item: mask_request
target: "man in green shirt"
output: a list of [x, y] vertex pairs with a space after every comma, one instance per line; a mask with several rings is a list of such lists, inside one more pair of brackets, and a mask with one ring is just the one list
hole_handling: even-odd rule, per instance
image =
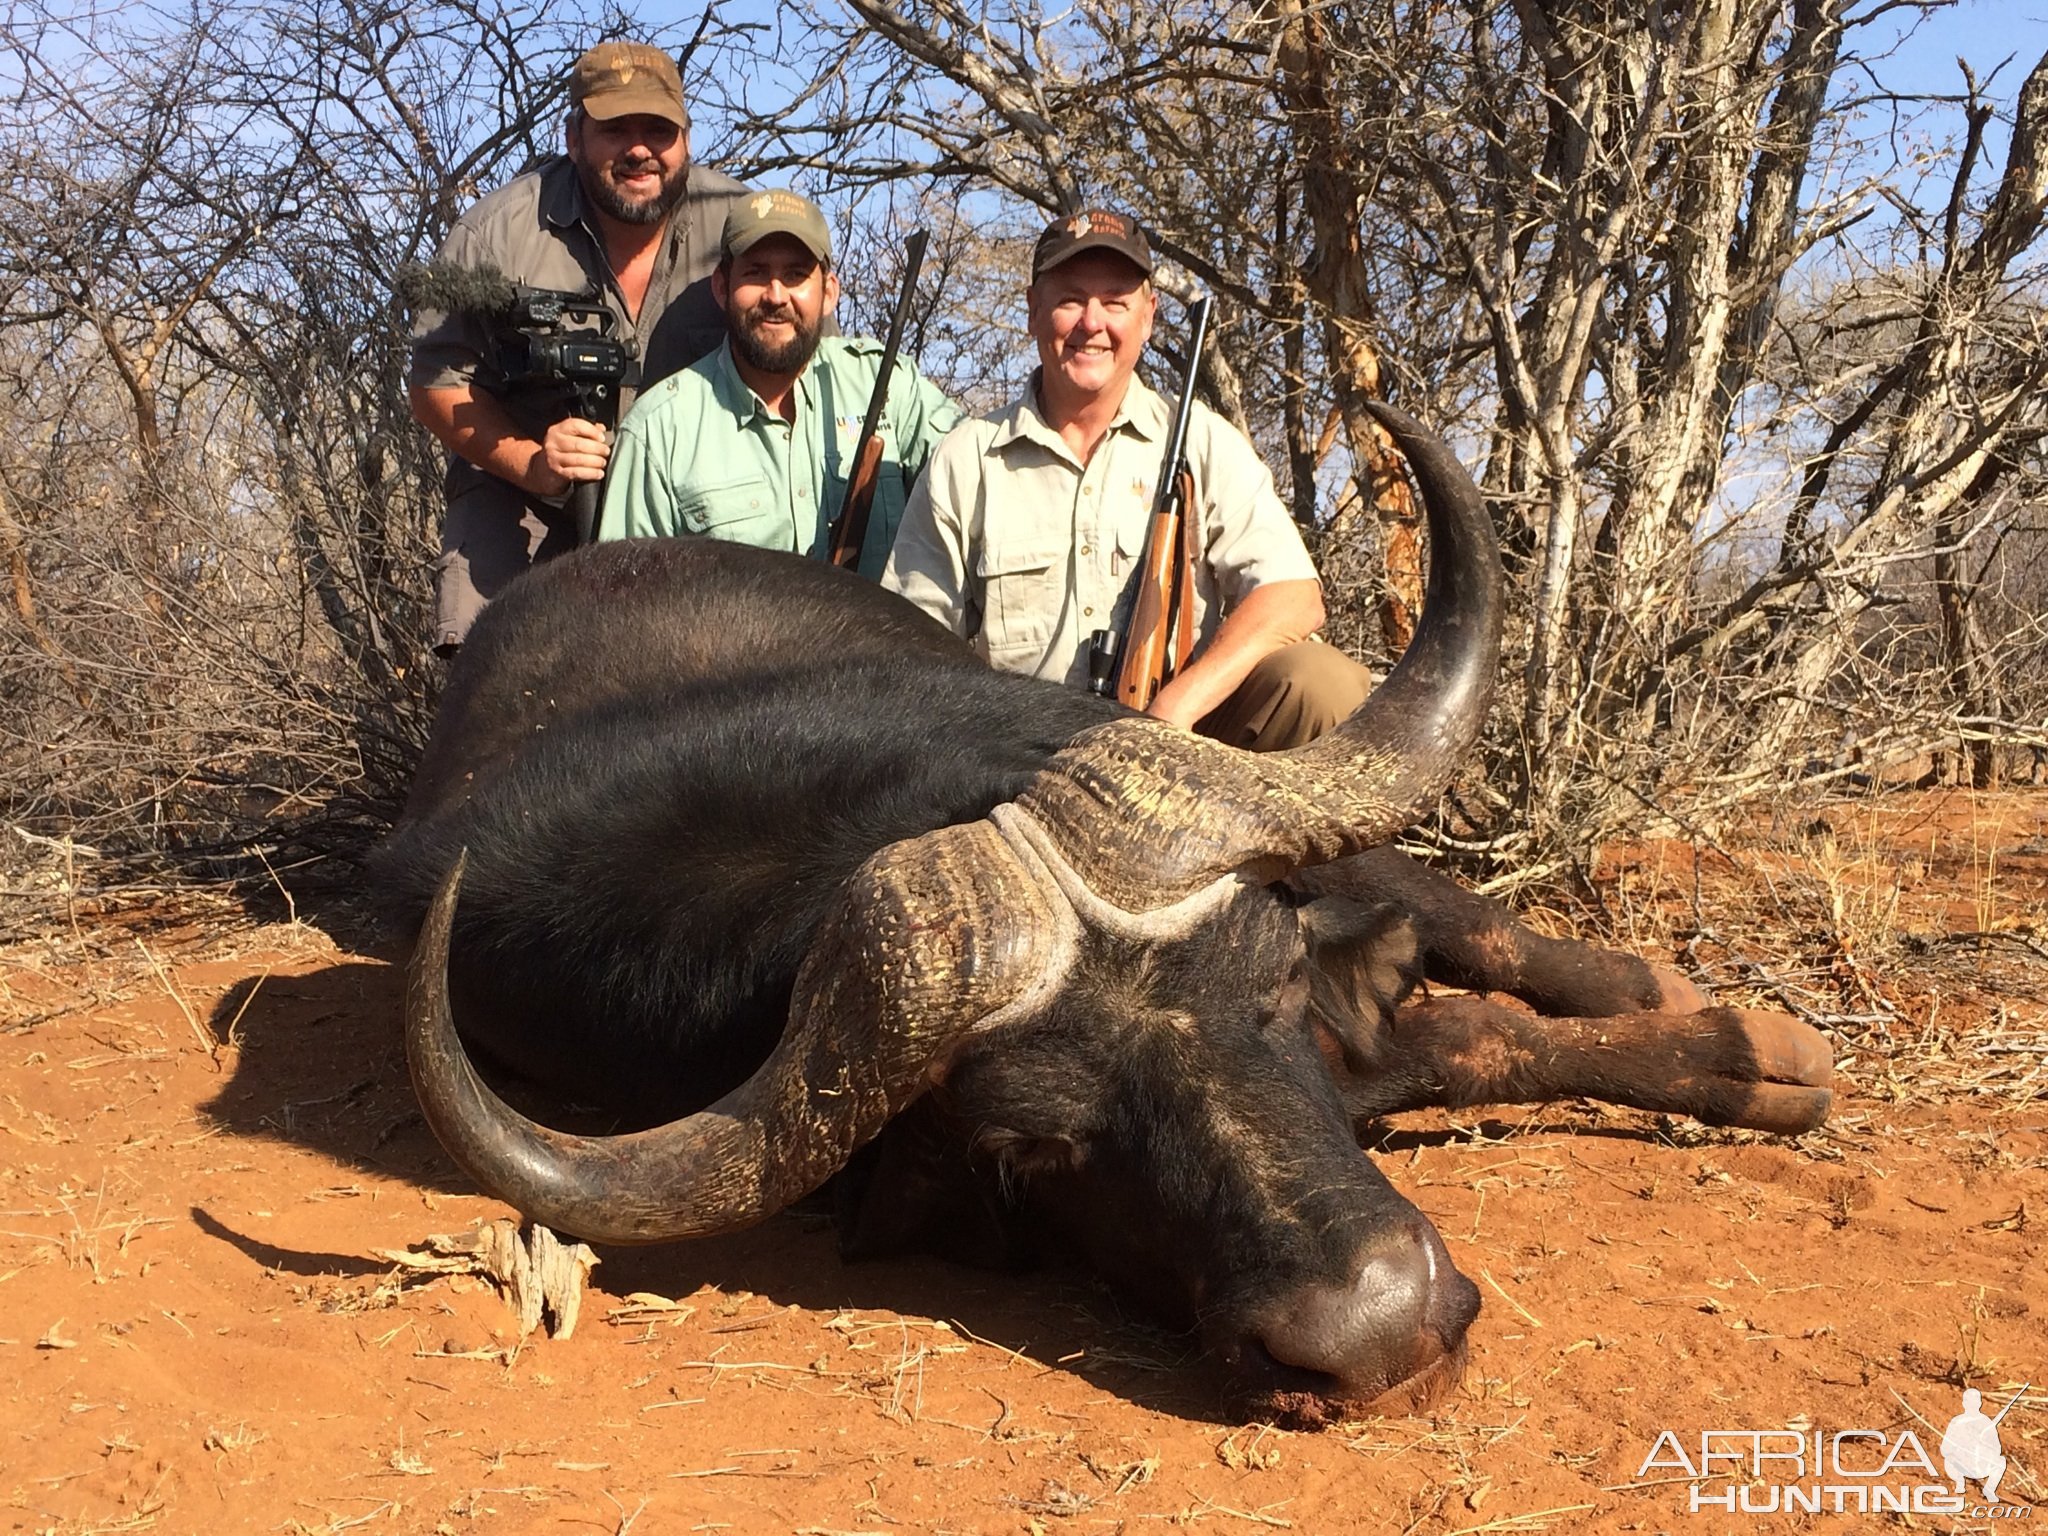
[[[817, 206], [792, 192], [776, 189], [735, 201], [725, 223], [711, 292], [726, 316], [727, 337], [722, 347], [644, 392], [621, 426], [613, 449], [599, 536], [604, 540], [694, 533], [824, 558], [884, 351], [879, 342], [821, 334], [840, 296], [827, 225]], [[897, 361], [879, 431], [884, 450], [859, 569], [878, 579], [890, 551], [908, 492], [940, 438], [961, 418], [956, 406], [906, 359]]]

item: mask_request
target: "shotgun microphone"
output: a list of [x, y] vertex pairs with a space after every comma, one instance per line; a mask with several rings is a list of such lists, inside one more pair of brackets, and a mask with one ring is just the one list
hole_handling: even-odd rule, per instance
[[518, 307], [520, 290], [495, 266], [488, 263], [469, 268], [441, 262], [426, 263], [407, 263], [395, 273], [394, 289], [410, 310], [435, 310], [479, 316], [508, 316]]

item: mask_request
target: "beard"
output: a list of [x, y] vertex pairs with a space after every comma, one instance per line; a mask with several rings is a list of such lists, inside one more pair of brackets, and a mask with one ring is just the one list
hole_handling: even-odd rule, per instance
[[618, 176], [641, 174], [649, 170], [661, 171], [658, 159], [639, 157], [625, 161], [591, 165], [579, 158], [576, 163], [585, 192], [602, 212], [624, 223], [635, 225], [651, 225], [663, 221], [686, 192], [689, 164], [687, 160], [671, 174], [664, 176], [657, 191], [651, 196], [635, 199], [628, 196], [618, 185]]
[[[728, 327], [735, 353], [749, 365], [760, 372], [777, 375], [794, 375], [805, 367], [818, 348], [822, 325], [808, 322], [790, 305], [774, 311], [761, 304], [750, 310], [740, 310], [727, 304]], [[762, 322], [787, 319], [794, 327], [794, 334], [787, 341], [769, 342], [758, 333]]]

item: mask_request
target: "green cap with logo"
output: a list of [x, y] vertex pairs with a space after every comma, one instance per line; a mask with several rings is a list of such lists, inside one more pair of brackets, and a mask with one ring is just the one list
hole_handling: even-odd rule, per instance
[[830, 232], [823, 214], [814, 203], [791, 190], [777, 189], [755, 193], [732, 204], [723, 227], [720, 250], [724, 257], [738, 257], [770, 235], [783, 234], [796, 238], [821, 262], [829, 264], [832, 258]]
[[606, 120], [633, 115], [657, 116], [687, 130], [689, 124], [679, 71], [673, 59], [662, 49], [643, 43], [614, 40], [603, 42], [585, 52], [572, 67], [569, 90], [570, 101], [592, 118]]

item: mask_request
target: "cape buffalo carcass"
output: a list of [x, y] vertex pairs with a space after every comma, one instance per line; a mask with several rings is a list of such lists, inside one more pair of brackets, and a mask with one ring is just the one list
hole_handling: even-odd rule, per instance
[[[827, 566], [699, 538], [600, 546], [536, 570], [487, 611], [455, 667], [407, 812], [376, 865], [388, 906], [418, 930], [406, 1008], [410, 1065], [429, 1124], [479, 1184], [543, 1225], [598, 1241], [654, 1243], [761, 1220], [845, 1171], [837, 1194], [845, 1247], [858, 1254], [912, 1245], [986, 1259], [1053, 1242], [1162, 1319], [1198, 1329], [1250, 1410], [1298, 1422], [1426, 1402], [1455, 1377], [1479, 1298], [1427, 1221], [1358, 1149], [1353, 1122], [1393, 1108], [1593, 1094], [1722, 1121], [1804, 1129], [1827, 1112], [1827, 1048], [1811, 1030], [1778, 1017], [1710, 1009], [1672, 974], [1521, 931], [1492, 906], [1376, 847], [1433, 801], [1478, 733], [1498, 661], [1501, 575], [1485, 508], [1449, 450], [1401, 413], [1383, 410], [1427, 504], [1433, 562], [1420, 632], [1361, 712], [1306, 749], [1268, 756], [1242, 754], [1068, 689], [989, 671], [953, 636], [886, 592]], [[617, 1134], [573, 1135], [522, 1118], [485, 1086], [465, 1052], [610, 1117]], [[1421, 970], [1606, 1021], [1547, 1023], [1471, 997], [1397, 1009]]]

